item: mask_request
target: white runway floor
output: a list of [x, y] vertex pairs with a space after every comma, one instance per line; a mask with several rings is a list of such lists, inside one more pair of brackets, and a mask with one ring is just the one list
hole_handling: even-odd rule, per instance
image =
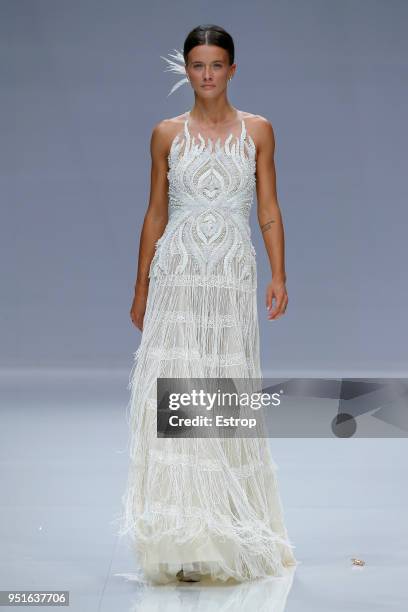
[[[71, 612], [179, 611], [312, 612], [347, 612], [404, 611], [408, 609], [408, 545], [407, 494], [408, 441], [404, 439], [270, 439], [272, 454], [279, 468], [278, 474], [287, 527], [300, 565], [285, 578], [231, 586], [181, 583], [144, 589], [134, 582], [115, 575], [134, 571], [132, 554], [124, 541], [117, 538], [113, 522], [120, 509], [120, 498], [124, 490], [127, 473], [125, 406], [128, 400], [128, 370], [42, 370], [33, 371], [3, 370], [0, 374], [0, 473], [2, 485], [0, 507], [0, 590], [69, 590]], [[352, 566], [351, 557], [362, 558], [366, 563], [364, 567]]]

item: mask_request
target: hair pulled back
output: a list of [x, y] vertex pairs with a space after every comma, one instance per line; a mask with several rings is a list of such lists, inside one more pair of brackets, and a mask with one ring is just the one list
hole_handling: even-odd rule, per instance
[[214, 24], [204, 24], [196, 27], [188, 34], [184, 42], [183, 51], [184, 60], [187, 64], [188, 54], [194, 47], [201, 45], [215, 45], [225, 49], [228, 53], [230, 65], [234, 63], [235, 50], [232, 36], [222, 27]]

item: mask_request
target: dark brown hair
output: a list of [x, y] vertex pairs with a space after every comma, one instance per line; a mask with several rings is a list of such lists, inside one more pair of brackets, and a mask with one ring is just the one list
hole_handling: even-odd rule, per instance
[[235, 50], [232, 37], [223, 27], [212, 24], [206, 24], [195, 27], [186, 37], [183, 48], [183, 54], [186, 64], [188, 55], [191, 49], [199, 45], [215, 45], [225, 49], [228, 53], [230, 64], [231, 66], [234, 62]]

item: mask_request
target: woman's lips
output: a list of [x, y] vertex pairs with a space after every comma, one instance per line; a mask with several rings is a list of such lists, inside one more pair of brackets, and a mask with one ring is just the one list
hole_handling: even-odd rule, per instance
[[212, 88], [216, 86], [212, 85], [204, 85], [201, 87], [206, 88]]

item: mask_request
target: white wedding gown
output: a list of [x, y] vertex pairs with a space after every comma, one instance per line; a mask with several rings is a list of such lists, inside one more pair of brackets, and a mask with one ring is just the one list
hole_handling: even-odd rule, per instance
[[149, 273], [150, 280], [141, 343], [135, 354], [129, 381], [130, 397], [128, 408], [130, 466], [127, 487], [122, 499], [123, 509], [119, 534], [128, 536], [144, 581], [158, 583], [174, 582], [178, 570], [201, 572], [211, 579], [244, 581], [269, 576], [283, 576], [286, 567], [297, 565], [284, 523], [276, 476], [277, 466], [272, 460], [267, 438], [158, 438], [156, 430], [157, 417], [156, 378], [161, 377], [173, 378], [240, 377], [261, 378], [257, 305], [257, 278], [255, 250], [251, 240], [249, 218], [256, 181], [256, 148], [242, 118], [228, 135], [219, 135], [215, 141], [192, 132], [188, 112], [182, 130], [174, 137], [169, 155], [169, 219], [163, 235], [157, 242]]

